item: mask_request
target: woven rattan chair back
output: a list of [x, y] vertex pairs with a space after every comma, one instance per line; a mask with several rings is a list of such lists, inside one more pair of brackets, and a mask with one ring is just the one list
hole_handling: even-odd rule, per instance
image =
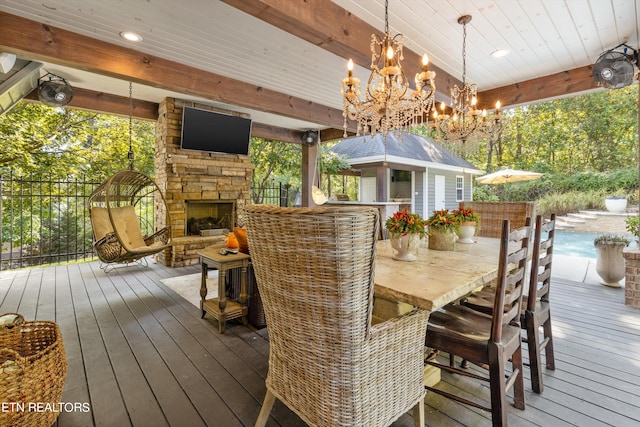
[[525, 226], [526, 218], [534, 218], [535, 214], [535, 206], [534, 202], [489, 202], [468, 201], [460, 203], [460, 207], [464, 207], [471, 208], [480, 215], [480, 227], [477, 234], [484, 237], [488, 237], [501, 238], [502, 224], [504, 219], [510, 220], [511, 229], [516, 229]]
[[422, 343], [418, 336], [426, 331], [427, 314], [422, 309], [380, 325], [371, 326], [374, 284], [374, 264], [379, 221], [376, 208], [356, 207], [282, 208], [256, 204], [246, 209], [247, 234], [257, 283], [263, 302], [270, 342], [269, 370], [266, 382], [267, 392], [261, 413], [256, 425], [263, 425], [267, 422], [274, 399], [278, 398], [310, 425], [333, 426], [387, 426], [412, 407], [423, 415]]

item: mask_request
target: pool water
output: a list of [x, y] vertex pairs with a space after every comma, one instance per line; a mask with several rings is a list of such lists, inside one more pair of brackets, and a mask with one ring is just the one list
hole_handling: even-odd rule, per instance
[[[594, 238], [599, 235], [606, 234], [601, 232], [580, 232], [572, 231], [556, 230], [555, 235], [554, 250], [554, 254], [591, 258], [596, 258], [596, 251], [593, 242]], [[632, 247], [636, 243], [631, 243]]]

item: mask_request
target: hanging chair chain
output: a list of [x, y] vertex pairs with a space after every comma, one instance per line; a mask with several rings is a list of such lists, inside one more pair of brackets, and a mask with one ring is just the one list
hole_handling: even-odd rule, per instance
[[133, 111], [132, 88], [132, 82], [129, 82], [129, 149], [128, 156], [130, 169], [133, 170], [134, 168], [134, 155], [132, 147], [132, 119]]

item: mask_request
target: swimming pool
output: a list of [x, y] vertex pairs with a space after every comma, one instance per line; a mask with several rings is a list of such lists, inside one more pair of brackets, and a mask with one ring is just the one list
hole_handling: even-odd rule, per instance
[[[593, 242], [594, 238], [599, 235], [606, 234], [601, 232], [580, 232], [574, 231], [556, 230], [554, 246], [554, 254], [591, 258], [596, 258], [596, 251]], [[631, 247], [635, 245], [635, 243], [631, 243]]]

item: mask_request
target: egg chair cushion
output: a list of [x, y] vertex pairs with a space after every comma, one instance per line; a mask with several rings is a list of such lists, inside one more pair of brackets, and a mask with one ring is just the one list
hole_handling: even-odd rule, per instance
[[147, 246], [145, 242], [139, 225], [139, 221], [133, 206], [129, 205], [111, 209], [111, 219], [112, 217], [114, 227], [123, 246], [128, 251], [134, 251], [135, 249], [142, 248], [147, 249]]
[[108, 234], [114, 231], [110, 221], [107, 209], [102, 207], [93, 207], [91, 210], [91, 220], [93, 228], [96, 241], [100, 240]]

